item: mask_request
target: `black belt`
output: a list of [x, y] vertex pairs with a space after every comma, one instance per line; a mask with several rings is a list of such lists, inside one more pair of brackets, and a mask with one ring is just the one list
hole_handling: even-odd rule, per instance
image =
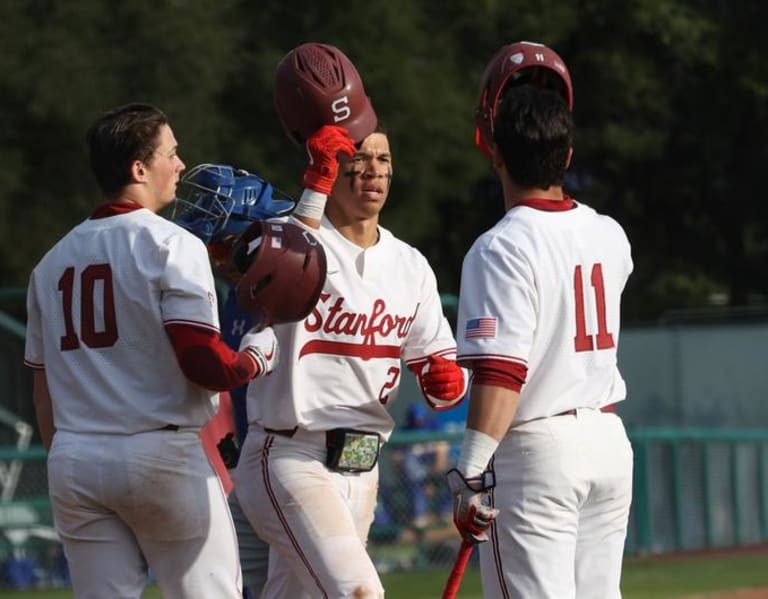
[[[288, 438], [294, 437], [299, 428], [298, 426], [288, 429], [275, 429], [267, 427], [264, 427], [264, 431], [269, 434], [276, 435]], [[330, 446], [334, 444], [333, 439], [334, 432], [341, 429], [333, 429], [325, 432], [326, 442], [326, 446]]]
[[[554, 415], [559, 416], [571, 415], [576, 416], [577, 414], [577, 409], [574, 408]], [[600, 410], [602, 412], [611, 412], [615, 411], [615, 404], [609, 404], [609, 405], [601, 407]]]
[[272, 434], [289, 438], [292, 438], [298, 430], [298, 426], [288, 429], [275, 429], [264, 427], [265, 432]]

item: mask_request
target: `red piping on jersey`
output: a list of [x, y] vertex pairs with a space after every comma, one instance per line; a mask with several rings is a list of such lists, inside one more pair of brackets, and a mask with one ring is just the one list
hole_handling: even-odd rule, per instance
[[512, 362], [520, 364], [523, 366], [527, 366], [527, 360], [520, 357], [503, 355], [504, 354], [463, 354], [457, 357], [459, 364], [470, 369], [473, 362], [484, 359], [493, 359], [506, 362]]
[[185, 376], [195, 383], [205, 388], [216, 391], [225, 391], [239, 387], [245, 384], [259, 372], [259, 367], [255, 360], [247, 351], [235, 352], [221, 339], [219, 333], [202, 327], [184, 324], [166, 324], [165, 328], [177, 357], [178, 362]]
[[358, 357], [364, 360], [376, 358], [391, 358], [400, 359], [401, 350], [399, 346], [367, 344], [358, 344], [334, 341], [322, 340], [311, 340], [304, 345], [300, 351], [299, 358], [309, 354], [316, 353], [345, 356]]
[[209, 324], [194, 320], [180, 319], [171, 319], [163, 322], [166, 327], [170, 325], [180, 325], [191, 326], [196, 328], [200, 328], [204, 329], [213, 333], [219, 333], [219, 328]]
[[117, 215], [125, 214], [143, 208], [143, 206], [131, 200], [124, 200], [117, 202], [109, 202], [102, 204], [95, 209], [90, 218], [95, 219], [105, 218]]
[[521, 364], [491, 359], [474, 360], [470, 366], [473, 372], [472, 381], [474, 385], [480, 385], [500, 387], [519, 392], [526, 380], [527, 374], [527, 367]]
[[[504, 575], [505, 571], [505, 565], [502, 560], [500, 544], [498, 536], [498, 526], [495, 521], [489, 530], [490, 544], [492, 548], [493, 561], [495, 568], [498, 583], [503, 599], [509, 599], [511, 595], [507, 585], [506, 580]], [[497, 503], [495, 499], [495, 493], [496, 489], [495, 486], [489, 490], [490, 503], [491, 507], [497, 507]], [[495, 473], [495, 457], [492, 457], [489, 463], [489, 470]]]
[[[423, 357], [406, 361], [406, 365], [414, 374], [418, 374], [426, 363], [428, 362], [428, 355]], [[453, 357], [456, 353], [456, 347], [448, 349], [440, 350], [429, 355], [431, 355], [444, 357], [449, 355]]]
[[564, 196], [563, 200], [558, 200], [539, 198], [531, 198], [523, 200], [515, 204], [513, 207], [524, 206], [543, 211], [553, 212], [570, 210], [577, 206], [572, 197]]

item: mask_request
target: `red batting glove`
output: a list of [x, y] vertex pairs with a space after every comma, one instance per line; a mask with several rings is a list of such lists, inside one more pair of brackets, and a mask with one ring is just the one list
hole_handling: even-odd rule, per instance
[[441, 356], [431, 355], [428, 358], [428, 363], [422, 371], [421, 377], [422, 389], [425, 395], [442, 402], [452, 402], [462, 397], [465, 391], [465, 379], [463, 371], [454, 360], [449, 360]]
[[337, 156], [341, 153], [351, 157], [356, 152], [354, 142], [349, 136], [346, 129], [338, 126], [324, 125], [307, 140], [306, 147], [309, 158], [309, 164], [304, 173], [303, 184], [306, 188], [329, 196], [338, 174], [339, 164]]

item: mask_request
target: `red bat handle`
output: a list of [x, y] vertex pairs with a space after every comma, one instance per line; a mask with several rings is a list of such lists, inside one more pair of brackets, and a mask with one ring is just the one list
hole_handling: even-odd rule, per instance
[[462, 544], [459, 550], [454, 564], [444, 588], [442, 596], [442, 599], [455, 599], [461, 584], [465, 570], [474, 548], [474, 544], [465, 540]]

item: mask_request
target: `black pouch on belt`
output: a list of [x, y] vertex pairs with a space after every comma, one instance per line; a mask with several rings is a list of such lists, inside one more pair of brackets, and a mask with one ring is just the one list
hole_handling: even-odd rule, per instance
[[339, 428], [331, 430], [326, 433], [326, 444], [327, 450], [326, 465], [329, 469], [339, 472], [367, 472], [373, 469], [378, 460], [381, 444], [380, 434], [356, 430]]

